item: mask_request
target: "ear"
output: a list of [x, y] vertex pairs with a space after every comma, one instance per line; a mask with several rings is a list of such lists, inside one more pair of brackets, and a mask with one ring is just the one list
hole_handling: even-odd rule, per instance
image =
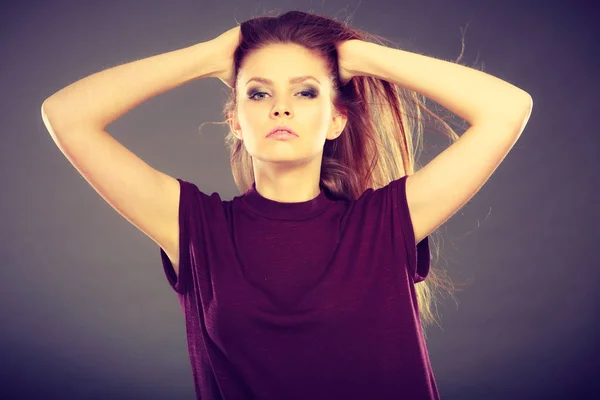
[[345, 127], [347, 123], [347, 116], [339, 111], [335, 110], [327, 137], [328, 140], [333, 140], [340, 136]]
[[228, 121], [230, 128], [233, 133], [239, 140], [243, 140], [243, 138], [241, 132], [241, 128], [235, 112], [228, 112]]

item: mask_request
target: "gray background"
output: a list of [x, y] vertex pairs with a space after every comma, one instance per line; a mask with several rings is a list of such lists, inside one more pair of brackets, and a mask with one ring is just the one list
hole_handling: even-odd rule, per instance
[[[460, 52], [461, 29], [467, 27], [465, 62], [529, 91], [534, 100], [533, 114], [519, 141], [482, 190], [438, 231], [443, 235], [442, 264], [456, 281], [473, 281], [464, 291], [457, 293], [458, 305], [451, 299], [442, 299], [440, 327], [429, 327], [428, 349], [442, 399], [517, 399], [590, 398], [599, 391], [597, 338], [599, 247], [597, 240], [598, 212], [598, 52], [599, 30], [592, 7], [583, 2], [417, 1], [262, 1], [87, 1], [5, 2], [0, 17], [0, 108], [2, 203], [0, 290], [0, 397], [5, 398], [115, 399], [120, 398], [169, 399], [194, 398], [193, 385], [188, 356], [183, 314], [162, 270], [158, 246], [113, 210], [78, 173], [58, 149], [42, 123], [40, 109], [43, 100], [66, 85], [109, 67], [209, 40], [242, 21], [272, 9], [312, 11], [341, 18], [352, 14], [352, 25], [403, 44], [406, 49], [453, 61]], [[109, 126], [107, 131], [157, 170], [196, 183], [204, 193], [219, 192], [226, 201], [237, 195], [224, 142], [225, 127], [210, 124], [197, 131], [202, 122], [220, 121], [226, 87], [216, 79], [196, 80], [145, 102]], [[432, 158], [448, 144], [437, 133], [424, 136], [426, 149], [421, 162]]]

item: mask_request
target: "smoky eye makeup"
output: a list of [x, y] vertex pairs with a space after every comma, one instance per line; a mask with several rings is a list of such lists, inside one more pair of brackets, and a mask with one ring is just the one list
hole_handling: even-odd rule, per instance
[[[311, 86], [307, 86], [307, 87], [297, 91], [293, 94], [305, 94], [300, 97], [312, 98], [316, 98], [319, 94], [319, 90]], [[264, 91], [258, 87], [252, 87], [248, 89], [247, 94], [248, 98], [255, 99], [257, 94], [270, 94]], [[261, 99], [260, 95], [258, 98]]]

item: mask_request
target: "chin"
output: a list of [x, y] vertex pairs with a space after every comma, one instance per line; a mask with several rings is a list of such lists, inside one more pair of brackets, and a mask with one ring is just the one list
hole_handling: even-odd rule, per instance
[[312, 158], [309, 156], [303, 156], [296, 154], [289, 154], [287, 155], [279, 153], [281, 154], [269, 154], [267, 155], [263, 154], [251, 157], [255, 160], [258, 160], [262, 162], [276, 164], [291, 164], [289, 165], [297, 164], [299, 165], [308, 163]]

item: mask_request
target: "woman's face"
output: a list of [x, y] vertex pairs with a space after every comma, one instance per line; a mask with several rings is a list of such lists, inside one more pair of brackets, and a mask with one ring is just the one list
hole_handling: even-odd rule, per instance
[[[230, 123], [236, 137], [242, 140], [248, 152], [253, 158], [266, 162], [302, 164], [322, 156], [325, 141], [337, 138], [344, 128], [347, 118], [335, 112], [332, 102], [332, 86], [323, 61], [301, 46], [294, 44], [273, 44], [249, 54], [238, 73], [237, 88], [237, 115], [230, 116]], [[295, 138], [283, 140], [265, 137], [277, 125], [283, 125], [290, 128], [299, 135]], [[312, 76], [313, 78], [293, 81], [294, 78]]]

